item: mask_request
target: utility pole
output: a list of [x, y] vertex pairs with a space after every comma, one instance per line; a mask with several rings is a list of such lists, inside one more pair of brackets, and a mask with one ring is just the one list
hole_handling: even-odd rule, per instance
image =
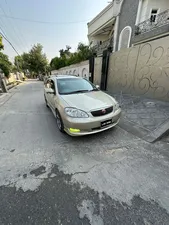
[[16, 59], [16, 63], [18, 72], [16, 73], [17, 79], [18, 80], [19, 80], [18, 75], [18, 74], [20, 70], [19, 71], [19, 66], [17, 58]]

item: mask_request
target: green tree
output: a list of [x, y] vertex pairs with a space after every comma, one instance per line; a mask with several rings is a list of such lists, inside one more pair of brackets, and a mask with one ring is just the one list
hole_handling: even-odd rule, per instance
[[37, 75], [39, 75], [39, 73], [45, 74], [47, 69], [48, 63], [46, 55], [44, 54], [42, 50], [43, 50], [43, 46], [40, 44], [36, 44], [38, 45], [34, 45], [30, 51], [28, 55], [27, 54], [23, 56], [23, 58], [25, 62], [25, 67], [26, 65], [29, 69], [29, 70], [33, 72]]
[[70, 52], [71, 47], [67, 45], [65, 50], [63, 49], [60, 50], [60, 57], [56, 57], [51, 60], [50, 65], [52, 70], [59, 69], [63, 67], [68, 66], [72, 64], [75, 64], [81, 62], [85, 60], [88, 60], [92, 55], [93, 54], [92, 51], [89, 46], [82, 43], [79, 43], [77, 49], [77, 51], [73, 53]]
[[73, 53], [72, 53], [69, 58], [68, 60], [67, 58], [66, 64], [67, 66], [81, 62], [80, 61], [79, 56], [77, 52]]
[[60, 49], [62, 50], [59, 50], [60, 56], [60, 58], [63, 58], [64, 56], [64, 49]]
[[61, 57], [56, 57], [52, 59], [50, 63], [50, 66], [52, 70], [56, 70], [55, 69], [57, 70], [65, 66], [66, 66], [66, 59]]
[[30, 61], [30, 57], [29, 53], [24, 53], [20, 56], [15, 56], [14, 61], [15, 68], [14, 70], [18, 69], [16, 70], [20, 72], [21, 72], [21, 71], [25, 73], [26, 73], [27, 70], [31, 70]]
[[77, 50], [78, 54], [78, 57], [80, 61], [87, 60], [91, 57], [92, 53], [92, 52], [88, 45], [82, 44], [84, 43], [79, 43], [78, 46]]
[[28, 70], [30, 71], [31, 70], [31, 66], [30, 55], [29, 53], [23, 53], [22, 56], [23, 64], [22, 62], [22, 67], [23, 71]]
[[4, 46], [2, 40], [2, 36], [0, 36], [0, 50], [4, 49]]
[[71, 53], [70, 51], [71, 47], [67, 45], [66, 44], [66, 49], [64, 49], [66, 50], [62, 49], [58, 52], [60, 52], [60, 58], [64, 58], [65, 60], [70, 57]]
[[21, 56], [15, 56], [14, 61], [15, 68], [17, 68], [17, 71], [21, 72], [22, 70], [23, 72], [23, 57]]
[[2, 70], [6, 77], [8, 77], [10, 72], [11, 72], [12, 68], [12, 64], [9, 60], [8, 56], [4, 54], [1, 52], [0, 53], [0, 69]]
[[17, 73], [18, 72], [18, 68], [14, 65], [12, 65], [12, 69], [10, 70], [14, 73]]
[[25, 75], [28, 71], [33, 75], [37, 75], [41, 74], [39, 73], [44, 74], [50, 71], [50, 67], [49, 67], [46, 55], [43, 52], [43, 46], [40, 44], [36, 44], [38, 45], [34, 45], [31, 50], [27, 53], [25, 52], [20, 56], [16, 56], [14, 60], [15, 69], [17, 68], [18, 71], [21, 71], [25, 73]]

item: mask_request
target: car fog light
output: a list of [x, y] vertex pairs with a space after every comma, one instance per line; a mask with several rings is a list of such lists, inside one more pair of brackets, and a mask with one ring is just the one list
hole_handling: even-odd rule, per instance
[[69, 128], [69, 131], [75, 133], [81, 132], [80, 131], [80, 129]]

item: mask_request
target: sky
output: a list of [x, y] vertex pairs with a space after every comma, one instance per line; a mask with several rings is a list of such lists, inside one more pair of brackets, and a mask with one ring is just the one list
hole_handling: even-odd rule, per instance
[[[59, 50], [63, 48], [64, 49], [66, 45], [73, 47], [71, 51], [75, 51], [79, 42], [88, 43], [87, 35], [88, 31], [87, 27], [87, 23], [92, 19], [103, 9], [108, 5], [108, 0], [0, 0], [0, 31], [3, 31], [7, 37], [14, 46], [19, 53], [28, 52], [34, 44], [41, 43], [43, 47], [49, 61], [54, 57], [59, 55]], [[9, 44], [3, 39], [4, 46], [4, 50], [3, 52], [9, 56], [9, 59], [13, 61], [14, 57], [16, 54]], [[6, 16], [14, 17], [12, 18], [7, 18]], [[30, 22], [29, 20], [37, 21], [35, 22]], [[15, 19], [20, 18], [22, 19]]]

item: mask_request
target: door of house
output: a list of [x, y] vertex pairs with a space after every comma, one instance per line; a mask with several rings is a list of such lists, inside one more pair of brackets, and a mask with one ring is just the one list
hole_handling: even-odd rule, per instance
[[92, 82], [94, 81], [94, 69], [95, 59], [93, 55], [89, 60], [89, 81]]
[[109, 50], [105, 50], [103, 51], [102, 64], [101, 78], [101, 82], [100, 89], [102, 90], [106, 90], [107, 86], [107, 78], [108, 74], [109, 60], [110, 52]]

